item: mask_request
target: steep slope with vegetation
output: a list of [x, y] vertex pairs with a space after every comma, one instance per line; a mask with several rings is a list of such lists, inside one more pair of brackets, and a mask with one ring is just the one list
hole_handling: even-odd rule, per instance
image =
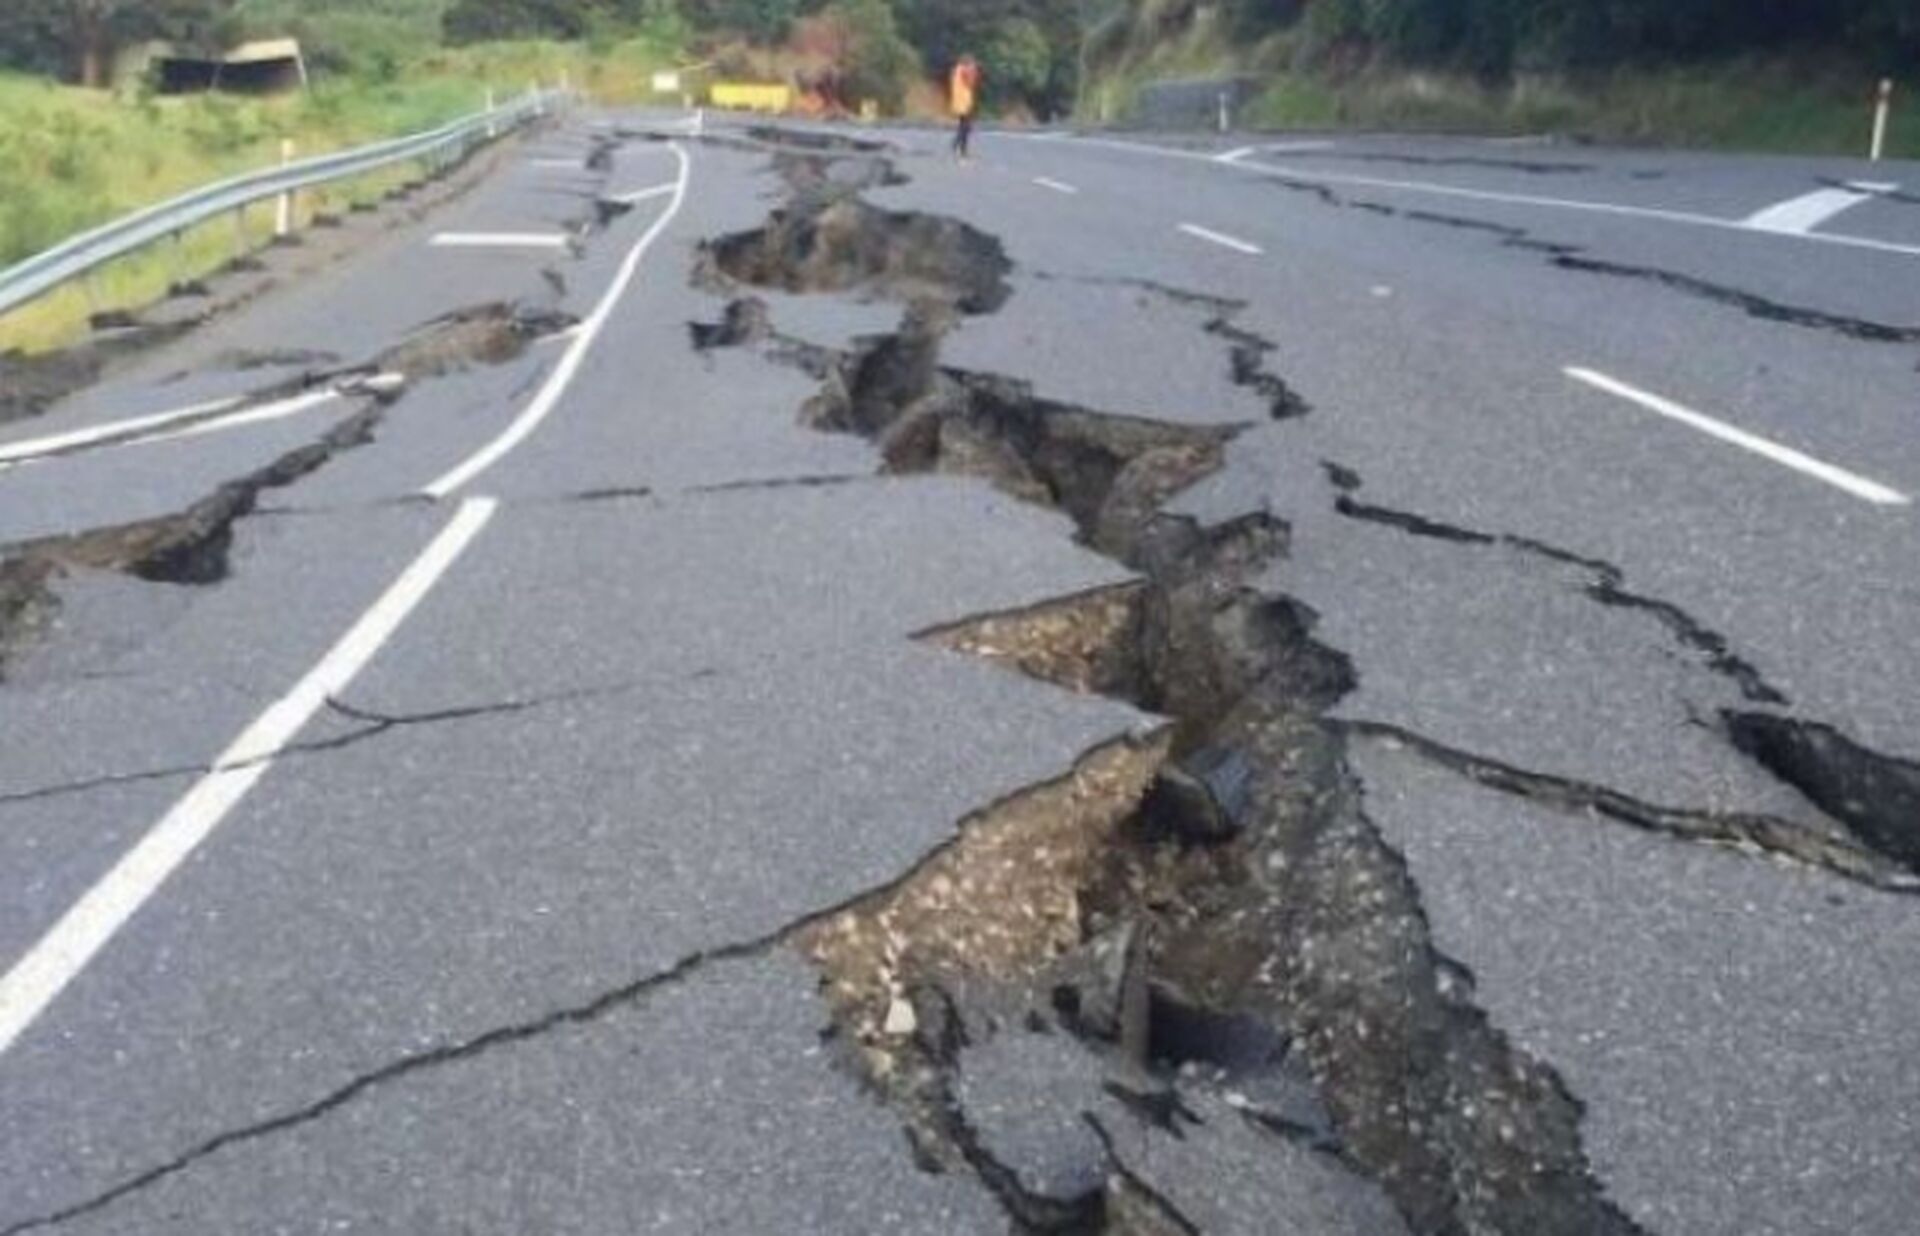
[[[1262, 89], [1244, 119], [1270, 126], [1366, 126], [1575, 133], [1610, 139], [1729, 145], [1757, 149], [1858, 152], [1869, 94], [1877, 78], [1920, 70], [1920, 5], [1911, 0], [1788, 0], [1759, 6], [1748, 0], [1169, 0], [1113, 0], [1090, 22], [1084, 111], [1120, 115], [1147, 80], [1188, 75], [1246, 74], [1259, 80]], [[1896, 152], [1920, 153], [1920, 123], [1895, 126]]]

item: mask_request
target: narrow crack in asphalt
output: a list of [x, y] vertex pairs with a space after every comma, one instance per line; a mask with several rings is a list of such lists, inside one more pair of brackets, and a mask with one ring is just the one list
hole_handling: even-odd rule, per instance
[[1726, 637], [1697, 620], [1676, 604], [1628, 590], [1624, 570], [1612, 563], [1568, 551], [1535, 539], [1511, 535], [1497, 535], [1452, 525], [1417, 514], [1365, 503], [1354, 497], [1360, 486], [1357, 473], [1349, 468], [1326, 464], [1330, 478], [1342, 492], [1335, 498], [1335, 512], [1352, 519], [1392, 527], [1413, 536], [1475, 546], [1505, 546], [1586, 572], [1592, 577], [1583, 591], [1601, 605], [1644, 611], [1668, 628], [1676, 640], [1701, 657], [1710, 668], [1732, 680], [1750, 703], [1784, 706], [1790, 703], [1785, 694], [1770, 684], [1756, 666], [1733, 651]]
[[81, 533], [63, 534], [0, 546], [0, 674], [11, 651], [42, 627], [57, 604], [54, 580], [77, 569], [116, 571], [157, 584], [204, 585], [221, 582], [228, 574], [228, 556], [236, 523], [253, 512], [263, 491], [288, 486], [323, 467], [338, 453], [370, 443], [384, 410], [377, 403], [338, 423], [317, 441], [295, 449], [246, 476], [228, 482], [179, 513]]
[[[806, 934], [859, 906], [909, 884], [961, 843], [969, 821], [962, 821], [953, 833], [893, 880], [823, 909], [809, 911], [765, 933], [744, 940], [694, 950], [668, 966], [534, 1018], [502, 1025], [442, 1046], [405, 1055], [357, 1075], [310, 1103], [209, 1136], [181, 1153], [76, 1203], [0, 1228], [0, 1236], [18, 1236], [55, 1227], [102, 1210], [191, 1169], [213, 1155], [305, 1126], [417, 1073], [471, 1061], [566, 1028], [592, 1024], [663, 991], [684, 984], [711, 967], [760, 960], [783, 948], [794, 948]], [[968, 819], [990, 817], [999, 807], [1058, 783], [1050, 782], [1016, 791]], [[1084, 764], [1115, 743], [1101, 743], [1081, 759]], [[392, 717], [394, 724], [410, 724], [414, 718]], [[355, 709], [360, 715], [380, 717], [378, 713]]]
[[1311, 404], [1271, 367], [1271, 358], [1279, 351], [1276, 343], [1236, 322], [1249, 306], [1243, 301], [1183, 288], [1153, 280], [1125, 277], [1066, 275], [1035, 272], [1030, 277], [1042, 282], [1069, 282], [1081, 285], [1131, 288], [1179, 306], [1203, 310], [1213, 315], [1203, 329], [1228, 344], [1229, 375], [1234, 384], [1252, 391], [1267, 403], [1271, 418], [1278, 422], [1311, 413]]
[[116, 571], [154, 583], [201, 585], [225, 580], [235, 525], [258, 512], [262, 493], [285, 488], [319, 470], [340, 453], [371, 443], [386, 414], [416, 382], [442, 377], [476, 365], [498, 365], [517, 358], [537, 341], [572, 328], [578, 319], [554, 309], [494, 301], [451, 312], [426, 323], [368, 361], [324, 372], [302, 374], [249, 393], [240, 408], [284, 399], [328, 385], [364, 405], [309, 444], [294, 449], [253, 472], [218, 486], [212, 493], [179, 512], [118, 525], [0, 545], [0, 680], [4, 680], [7, 660], [24, 643], [44, 632], [59, 606], [55, 581], [75, 569]]
[[1825, 331], [1864, 342], [1881, 343], [1909, 343], [1920, 341], [1920, 326], [1898, 325], [1781, 302], [1756, 293], [1689, 274], [1590, 256], [1587, 247], [1539, 240], [1528, 229], [1471, 217], [1419, 209], [1409, 209], [1345, 196], [1320, 183], [1273, 175], [1267, 180], [1286, 191], [1311, 195], [1327, 205], [1459, 230], [1482, 232], [1499, 238], [1505, 247], [1543, 253], [1556, 268], [1575, 272], [1646, 281], [1686, 295], [1736, 308], [1757, 319]]
[[[1778, 818], [1739, 813], [1721, 814], [1647, 805], [1617, 791], [1510, 768], [1468, 753], [1450, 751], [1419, 736], [1394, 732], [1460, 772], [1472, 766], [1474, 779], [1499, 788], [1537, 787], [1541, 796], [1595, 807], [1613, 818], [1673, 834], [1729, 842], [1796, 859], [1888, 890], [1909, 891], [1920, 876], [1920, 765], [1867, 748], [1830, 725], [1773, 712], [1724, 709], [1720, 727], [1731, 746], [1783, 784], [1793, 787], [1857, 841], [1854, 846]], [[1789, 710], [1793, 702], [1754, 665], [1734, 651], [1729, 640], [1671, 602], [1628, 590], [1625, 572], [1616, 565], [1526, 537], [1489, 534], [1357, 501], [1360, 479], [1353, 469], [1327, 464], [1337, 489], [1335, 511], [1348, 517], [1395, 528], [1410, 535], [1470, 546], [1504, 546], [1589, 573], [1583, 592], [1599, 604], [1646, 613], [1713, 671], [1732, 681], [1750, 704]]]
[[[1273, 1135], [1329, 1147], [1388, 1192], [1415, 1233], [1636, 1234], [1642, 1229], [1606, 1197], [1581, 1147], [1582, 1106], [1548, 1065], [1515, 1047], [1473, 1002], [1471, 975], [1438, 951], [1407, 866], [1370, 820], [1346, 751], [1356, 740], [1401, 743], [1463, 777], [1573, 813], [1810, 862], [1881, 888], [1907, 890], [1913, 883], [1854, 820], [1863, 847], [1776, 820], [1654, 807], [1613, 791], [1510, 768], [1403, 733], [1331, 721], [1327, 712], [1359, 682], [1349, 659], [1313, 638], [1316, 616], [1298, 601], [1249, 588], [1253, 569], [1286, 552], [1291, 528], [1254, 512], [1229, 535], [1162, 512], [1164, 502], [1215, 470], [1237, 426], [1199, 430], [1042, 401], [1020, 381], [942, 367], [939, 345], [965, 303], [964, 285], [907, 299], [899, 331], [838, 352], [781, 337], [761, 305], [734, 302], [717, 325], [693, 331], [695, 347], [749, 347], [821, 380], [802, 423], [873, 439], [888, 471], [966, 473], [1072, 517], [1082, 543], [1140, 571], [1141, 582], [946, 625], [926, 637], [1071, 689], [1096, 691], [1175, 718], [1174, 742], [1143, 794], [1127, 786], [1045, 809], [1006, 845], [1047, 869], [1034, 878], [1078, 909], [1036, 934], [1028, 902], [997, 892], [994, 848], [956, 848], [955, 868], [902, 884], [888, 903], [848, 913], [808, 950], [828, 978], [829, 1004], [866, 1077], [901, 1113], [924, 1160], [972, 1169], [1023, 1231], [1125, 1231], [1114, 1189], [1064, 1198], [1037, 1192], [979, 1136], [952, 1081], [969, 1039], [966, 1010], [980, 988], [1036, 982], [1050, 960], [1119, 923], [1147, 923], [1152, 990], [1271, 1025], [1306, 1058], [1333, 1123], [1329, 1133], [1272, 1119]], [[1587, 572], [1592, 601], [1644, 612], [1755, 705], [1788, 703], [1725, 639], [1674, 604], [1628, 591], [1620, 568], [1524, 538], [1481, 533], [1360, 501], [1358, 473], [1329, 463], [1338, 513], [1451, 544], [1506, 547]], [[1836, 768], [1834, 740], [1744, 723], [1747, 747], [1766, 746], [1781, 779], [1847, 807], [1869, 786], [1876, 818], [1920, 789], [1920, 769]], [[797, 290], [847, 290], [863, 282], [818, 261], [818, 245], [766, 245], [760, 232], [748, 282]], [[969, 957], [983, 908], [1000, 906], [1025, 950], [1025, 978], [1000, 948]], [[1107, 870], [1060, 859], [1059, 829], [1094, 802], [1106, 805], [1071, 837], [1106, 853]], [[1044, 1000], [1023, 1015], [1030, 1030], [1049, 1024]], [[1819, 774], [1790, 764], [1824, 751]], [[871, 217], [853, 211], [842, 226], [867, 227]], [[870, 947], [836, 946], [833, 930]], [[1113, 1051], [1094, 1033], [1088, 1050]]]
[[324, 703], [328, 711], [360, 727], [325, 739], [297, 741], [270, 755], [238, 762], [181, 764], [131, 772], [115, 773], [28, 789], [0, 792], [0, 806], [42, 801], [140, 782], [236, 771], [290, 758], [335, 753], [396, 730], [521, 713], [568, 704], [620, 697], [648, 687], [708, 677], [713, 671], [705, 669], [652, 682], [630, 682], [607, 687], [587, 688], [490, 703], [456, 706], [414, 714], [392, 714], [373, 711], [330, 697]]
[[1294, 150], [1286, 152], [1288, 159], [1329, 160], [1389, 163], [1429, 167], [1461, 167], [1495, 170], [1510, 170], [1536, 175], [1567, 175], [1592, 173], [1600, 170], [1596, 164], [1479, 156], [1441, 156], [1394, 152], [1371, 152]]
[[[1114, 1137], [1099, 1117], [1092, 1113], [1082, 1113], [1082, 1118], [1104, 1150], [1108, 1168], [1118, 1180], [1120, 1196], [1113, 1203], [1122, 1212], [1117, 1218], [1120, 1229], [1142, 1236], [1202, 1236], [1202, 1229], [1170, 1200], [1156, 1190], [1128, 1166], [1118, 1152]], [[1128, 1206], [1139, 1208], [1142, 1213], [1126, 1214]]]
[[[256, 287], [240, 290], [199, 315], [155, 322], [143, 320], [139, 312], [119, 311], [100, 315], [94, 337], [66, 349], [43, 354], [0, 353], [0, 424], [40, 415], [66, 397], [95, 384], [122, 363], [172, 342], [210, 321], [240, 311], [274, 283], [270, 278]], [[488, 152], [475, 155], [444, 170], [433, 200], [396, 212], [416, 223], [432, 210], [456, 200], [475, 188], [514, 145], [510, 138]], [[212, 298], [216, 290], [204, 278], [180, 282], [169, 289], [164, 300]], [[337, 216], [315, 217], [313, 227], [322, 233], [342, 226]], [[258, 258], [228, 264], [221, 274], [260, 268]], [[338, 249], [351, 253], [351, 244]]]
[[[1752, 856], [1789, 859], [1890, 893], [1920, 894], [1920, 875], [1913, 870], [1915, 835], [1911, 820], [1882, 837], [1849, 823], [1849, 830], [1862, 838], [1856, 843], [1772, 816], [1742, 812], [1715, 812], [1655, 805], [1606, 786], [1526, 770], [1443, 744], [1399, 726], [1371, 721], [1338, 721], [1339, 726], [1354, 734], [1382, 739], [1486, 787], [1578, 813], [1593, 813], [1650, 832], [1685, 840], [1725, 846]], [[1772, 725], [1792, 726], [1791, 722], [1770, 715], [1744, 714]], [[1822, 761], [1820, 776], [1831, 776], [1829, 763]]]

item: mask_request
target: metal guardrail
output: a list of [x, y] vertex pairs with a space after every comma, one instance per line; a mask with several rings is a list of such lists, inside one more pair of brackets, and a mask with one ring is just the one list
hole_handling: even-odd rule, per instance
[[307, 159], [221, 181], [102, 225], [0, 272], [0, 315], [6, 314], [114, 260], [249, 205], [319, 185], [355, 178], [396, 164], [425, 159], [457, 160], [479, 145], [554, 111], [570, 96], [563, 92], [535, 92], [428, 132]]

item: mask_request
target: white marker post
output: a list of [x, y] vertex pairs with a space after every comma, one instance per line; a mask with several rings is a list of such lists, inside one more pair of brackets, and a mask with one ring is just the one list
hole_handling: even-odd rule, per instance
[[1219, 132], [1224, 135], [1231, 131], [1230, 105], [1229, 93], [1222, 91], [1218, 96], [1218, 120]]
[[1892, 79], [1882, 79], [1879, 84], [1874, 114], [1870, 152], [1870, 161], [1880, 162], [1883, 157], [1893, 89]]
[[497, 137], [497, 131], [495, 119], [493, 114], [496, 108], [496, 96], [494, 91], [490, 86], [485, 93], [485, 110], [487, 114], [486, 134], [489, 141]]
[[[275, 239], [283, 240], [291, 234], [293, 222], [294, 199], [292, 190], [287, 190], [278, 197], [275, 227]], [[288, 166], [292, 162], [295, 150], [295, 143], [290, 139], [283, 139], [280, 148], [282, 167]]]

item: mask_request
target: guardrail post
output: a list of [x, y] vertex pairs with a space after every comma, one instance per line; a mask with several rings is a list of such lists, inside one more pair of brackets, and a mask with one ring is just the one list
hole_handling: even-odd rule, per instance
[[1877, 162], [1883, 159], [1893, 88], [1892, 79], [1882, 79], [1878, 86], [1872, 129], [1869, 160]]
[[[275, 240], [286, 240], [292, 232], [295, 199], [293, 190], [289, 189], [280, 194], [277, 203], [275, 225]], [[295, 149], [294, 142], [290, 139], [283, 139], [281, 143], [281, 164], [284, 168], [292, 162]]]
[[172, 273], [169, 289], [170, 294], [183, 294], [189, 285], [189, 278], [186, 268], [184, 231], [177, 230], [171, 233], [168, 243], [169, 263]]

